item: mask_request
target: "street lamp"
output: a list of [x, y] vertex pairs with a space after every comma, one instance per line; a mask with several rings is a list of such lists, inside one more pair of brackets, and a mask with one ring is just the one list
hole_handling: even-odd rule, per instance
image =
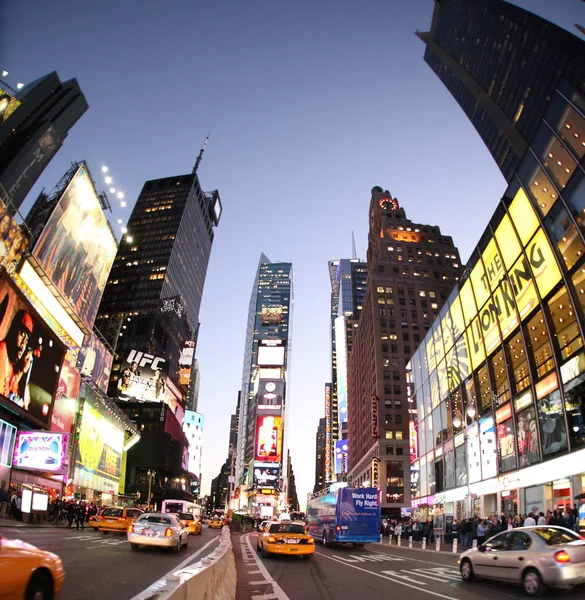
[[151, 502], [151, 489], [152, 481], [156, 474], [157, 473], [153, 470], [149, 469], [147, 472], [148, 482], [148, 503], [149, 507], [152, 503]]

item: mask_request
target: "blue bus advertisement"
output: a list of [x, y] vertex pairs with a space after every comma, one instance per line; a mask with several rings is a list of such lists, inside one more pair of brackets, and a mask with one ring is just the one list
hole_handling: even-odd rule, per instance
[[380, 538], [379, 528], [381, 519], [379, 493], [378, 488], [362, 488], [338, 487], [334, 484], [330, 488], [314, 494], [310, 497], [307, 503], [307, 519], [309, 531], [314, 538], [322, 541], [324, 545], [339, 543], [352, 543], [361, 547], [364, 543], [379, 542]]

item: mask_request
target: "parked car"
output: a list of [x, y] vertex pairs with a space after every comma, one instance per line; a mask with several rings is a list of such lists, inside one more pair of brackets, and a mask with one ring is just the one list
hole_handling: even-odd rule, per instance
[[585, 583], [585, 538], [563, 526], [542, 526], [522, 527], [500, 533], [479, 546], [462, 553], [459, 560], [461, 577], [465, 581], [470, 581], [476, 577], [496, 580], [522, 586], [527, 596], [539, 596], [546, 587], [567, 588]]
[[187, 547], [189, 540], [189, 533], [188, 529], [182, 526], [176, 515], [168, 513], [148, 513], [140, 516], [134, 523], [129, 526], [127, 534], [127, 538], [133, 551], [137, 551], [141, 545], [171, 548], [174, 552], [179, 553], [183, 547]]
[[19, 540], [13, 540], [0, 536], [0, 597], [14, 599], [18, 598], [40, 600], [52, 600], [60, 593], [65, 577], [65, 573], [61, 559], [56, 555]]

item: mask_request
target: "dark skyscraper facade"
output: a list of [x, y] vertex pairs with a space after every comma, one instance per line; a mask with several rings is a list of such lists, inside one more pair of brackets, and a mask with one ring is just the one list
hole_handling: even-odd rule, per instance
[[[103, 295], [95, 326], [116, 352], [107, 395], [118, 399], [120, 407], [133, 421], [164, 420], [164, 433], [177, 443], [177, 450], [171, 454], [160, 451], [161, 438], [152, 427], [146, 428], [142, 437], [129, 454], [126, 472], [126, 491], [144, 493], [144, 473], [151, 469], [156, 472], [152, 490], [155, 503], [167, 497], [188, 497], [190, 493], [189, 475], [185, 461], [187, 442], [181, 427], [188, 387], [179, 381], [179, 358], [185, 342], [196, 342], [202, 292], [214, 236], [221, 214], [221, 204], [218, 192], [203, 192], [195, 168], [191, 174], [170, 177], [146, 182], [137, 201], [127, 226], [127, 232], [122, 240]], [[141, 389], [137, 387], [136, 401], [128, 402], [122, 391], [142, 376], [147, 382], [153, 363], [166, 365], [162, 392], [154, 397], [147, 396], [149, 387], [141, 397]], [[134, 374], [128, 368], [133, 360], [138, 368]]]
[[425, 60], [458, 102], [482, 138], [509, 183], [544, 115], [560, 78], [566, 79], [580, 91], [585, 91], [585, 42], [563, 29], [519, 7], [500, 0], [436, 0], [430, 32], [416, 33], [426, 45]]
[[326, 418], [320, 418], [316, 436], [315, 467], [315, 482], [313, 492], [317, 492], [325, 487], [325, 463], [326, 441], [325, 429], [326, 427]]
[[[6, 119], [0, 118], [0, 190], [7, 206], [17, 209], [50, 161], [61, 146], [69, 131], [89, 107], [76, 79], [72, 79], [62, 83], [55, 71], [31, 83], [15, 94], [16, 103], [21, 102]], [[0, 94], [12, 94], [0, 80]]]
[[450, 237], [443, 235], [438, 227], [413, 223], [387, 190], [373, 187], [370, 205], [367, 288], [348, 363], [348, 436], [349, 478], [353, 485], [370, 485], [382, 490], [382, 514], [399, 516], [401, 507], [410, 507], [410, 419], [416, 416], [415, 406], [409, 407], [409, 383], [406, 378], [406, 365], [428, 330], [462, 272], [459, 254]]

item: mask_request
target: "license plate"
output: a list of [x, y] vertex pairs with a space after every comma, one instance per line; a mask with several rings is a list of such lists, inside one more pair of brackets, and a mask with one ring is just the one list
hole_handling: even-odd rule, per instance
[[298, 544], [299, 542], [299, 540], [297, 539], [287, 539], [286, 542], [288, 544]]

